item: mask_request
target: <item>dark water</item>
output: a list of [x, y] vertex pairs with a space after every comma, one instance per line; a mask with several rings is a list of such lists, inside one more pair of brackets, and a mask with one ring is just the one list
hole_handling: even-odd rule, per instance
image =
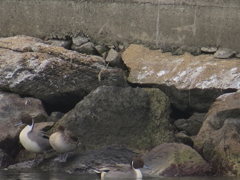
[[[61, 172], [57, 172], [34, 170], [23, 170], [19, 171], [13, 170], [0, 170], [0, 180], [99, 180], [95, 174], [70, 174]], [[194, 180], [240, 180], [240, 177], [160, 177], [156, 178], [142, 178], [145, 180]], [[114, 180], [120, 179], [122, 178], [117, 178]]]

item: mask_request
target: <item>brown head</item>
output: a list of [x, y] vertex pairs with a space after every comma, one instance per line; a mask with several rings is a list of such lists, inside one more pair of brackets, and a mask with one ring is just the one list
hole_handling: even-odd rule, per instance
[[60, 131], [64, 131], [65, 130], [64, 126], [60, 126], [62, 125], [58, 126], [57, 130]]
[[134, 157], [133, 159], [132, 157], [131, 166], [132, 168], [136, 169], [144, 167], [144, 161], [139, 157]]
[[28, 114], [22, 114], [20, 118], [20, 119], [22, 123], [23, 124], [32, 125], [32, 117]]

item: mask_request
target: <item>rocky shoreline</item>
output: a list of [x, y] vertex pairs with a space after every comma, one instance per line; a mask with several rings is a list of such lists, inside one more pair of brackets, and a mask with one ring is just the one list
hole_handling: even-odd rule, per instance
[[[140, 45], [121, 45], [117, 46], [96, 45], [85, 37], [78, 37], [67, 40], [50, 40], [46, 41], [28, 36], [17, 36], [0, 39], [0, 115], [0, 169], [39, 168], [45, 170], [58, 170], [71, 173], [86, 172], [92, 173], [92, 169], [104, 164], [127, 164], [129, 159], [133, 156], [140, 155], [151, 169], [143, 172], [148, 176], [184, 176], [223, 175], [236, 176], [240, 175], [238, 159], [240, 153], [238, 140], [239, 136], [238, 123], [240, 115], [240, 95], [238, 91], [240, 79], [240, 61], [236, 52], [232, 50], [212, 47], [192, 48], [181, 47], [165, 53], [166, 50], [151, 50]], [[60, 124], [78, 135], [81, 143], [78, 148], [70, 157], [66, 163], [55, 163], [54, 158], [58, 155], [54, 152], [48, 154], [47, 159], [40, 163], [33, 161], [34, 154], [26, 151], [19, 142], [18, 136], [23, 127], [14, 127], [19, 120], [19, 115], [24, 112], [32, 116], [38, 124], [38, 128], [47, 129], [49, 134], [53, 133]]]

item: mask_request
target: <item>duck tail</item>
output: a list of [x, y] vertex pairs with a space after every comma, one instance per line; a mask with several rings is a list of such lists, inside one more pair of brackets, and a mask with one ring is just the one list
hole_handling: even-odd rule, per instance
[[103, 179], [105, 174], [110, 170], [93, 170], [98, 176], [100, 179]]
[[93, 170], [97, 175], [100, 179], [101, 177], [102, 171], [97, 170]]

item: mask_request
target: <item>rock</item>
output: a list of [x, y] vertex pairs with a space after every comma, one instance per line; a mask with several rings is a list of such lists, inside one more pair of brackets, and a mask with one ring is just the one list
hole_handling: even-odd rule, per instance
[[49, 41], [52, 46], [57, 46], [62, 47], [66, 49], [70, 49], [71, 47], [72, 42], [69, 40], [48, 40], [48, 43]]
[[125, 147], [116, 147], [112, 146], [110, 147], [105, 147], [101, 149], [94, 150], [82, 152], [81, 154], [70, 154], [67, 160], [67, 162], [63, 163], [59, 163], [53, 160], [57, 157], [53, 156], [46, 159], [42, 162], [38, 164], [38, 165], [33, 162], [35, 161], [27, 161], [20, 163], [15, 164], [8, 167], [10, 169], [19, 169], [32, 168], [36, 167], [45, 171], [62, 171], [74, 173], [84, 172], [88, 172], [93, 173], [92, 169], [96, 169], [99, 165], [104, 165], [108, 164], [113, 165], [121, 163], [128, 164], [129, 167], [129, 160], [133, 157], [138, 155]]
[[154, 87], [158, 87], [169, 97], [172, 104], [174, 106], [180, 110], [191, 113], [195, 112], [207, 112], [210, 106], [215, 100], [219, 96], [230, 90], [234, 91], [240, 88], [239, 84], [240, 78], [239, 74], [240, 72], [240, 63], [239, 59], [234, 58], [229, 61], [218, 59], [213, 59], [212, 55], [203, 54], [198, 56], [193, 56], [187, 53], [180, 56], [173, 56], [169, 53], [163, 53], [159, 50], [149, 50], [149, 49], [139, 45], [130, 45], [123, 53], [122, 58], [127, 67], [131, 70], [127, 81], [136, 85], [143, 85], [145, 86], [150, 85]]
[[31, 161], [23, 161], [25, 162], [18, 163], [8, 166], [8, 169], [31, 169], [38, 166], [38, 162], [33, 160]]
[[200, 48], [194, 47], [180, 46], [182, 47], [177, 48], [176, 50], [171, 53], [174, 55], [182, 55], [186, 52], [188, 52], [195, 56], [202, 54], [201, 53], [201, 52]]
[[95, 46], [92, 42], [88, 42], [80, 46], [75, 45], [74, 43], [72, 46], [72, 50], [74, 50], [80, 53], [90, 55], [99, 55], [98, 51], [96, 50], [94, 46]]
[[153, 176], [199, 176], [208, 175], [206, 174], [210, 172], [210, 167], [209, 165], [195, 150], [188, 146], [182, 144], [174, 143], [164, 143], [158, 146], [157, 146], [143, 156], [143, 161], [144, 159], [145, 164], [151, 168], [150, 170], [145, 170], [142, 172], [149, 174]]
[[35, 122], [39, 122], [46, 121], [46, 120], [48, 116], [46, 112], [45, 111], [44, 107], [39, 99], [26, 97], [24, 98], [22, 98], [18, 95], [14, 93], [0, 92], [0, 124], [10, 119], [19, 119], [20, 115], [23, 113], [29, 114], [30, 115], [34, 118]]
[[0, 90], [4, 90], [16, 93], [23, 96], [30, 96], [35, 97], [41, 100], [50, 107], [62, 107], [66, 109], [68, 107], [73, 107], [85, 96], [93, 90], [102, 85], [113, 85], [126, 87], [128, 85], [125, 79], [125, 73], [120, 69], [116, 69], [106, 68], [106, 63], [101, 57], [85, 55], [59, 47], [48, 45], [39, 39], [26, 36], [15, 36], [17, 37], [3, 38], [0, 39], [0, 67], [1, 65], [0, 73]]
[[56, 122], [64, 116], [64, 113], [60, 112], [52, 112], [50, 116], [48, 117], [47, 121], [50, 122]]
[[185, 131], [191, 136], [197, 135], [202, 125], [202, 123], [204, 119], [205, 113], [197, 113], [193, 114], [189, 119], [179, 119], [174, 122], [174, 125], [180, 130]]
[[14, 161], [12, 157], [11, 157], [6, 153], [2, 150], [0, 148], [0, 169], [1, 169], [5, 168], [14, 163]]
[[205, 159], [209, 162], [212, 168], [213, 173], [217, 175], [240, 175], [240, 166], [239, 162], [240, 154], [239, 142], [240, 112], [240, 92], [225, 94], [217, 98], [215, 102], [212, 105], [208, 112], [201, 128], [199, 132], [194, 141], [194, 147], [199, 153], [203, 155]]
[[126, 67], [123, 62], [119, 53], [113, 49], [110, 49], [106, 58], [106, 62], [109, 63], [110, 66], [112, 67], [116, 67], [124, 69], [125, 68], [126, 70]]
[[98, 52], [99, 54], [103, 56], [103, 54], [109, 51], [109, 48], [107, 46], [101, 45], [96, 45], [95, 48]]
[[202, 52], [207, 53], [215, 53], [217, 51], [217, 47], [202, 47], [201, 50]]
[[125, 146], [137, 152], [148, 149], [164, 142], [173, 142], [173, 136], [172, 132], [169, 132], [169, 124], [168, 120], [169, 114], [169, 101], [166, 95], [158, 89], [125, 88], [109, 86], [102, 86], [93, 91], [77, 104], [74, 109], [69, 112], [55, 124], [53, 131], [61, 124], [71, 131], [79, 135], [80, 142], [88, 149], [95, 149], [104, 147], [110, 145]]
[[240, 53], [238, 53], [234, 56], [239, 59], [240, 57]]
[[194, 143], [192, 139], [190, 139], [192, 138], [188, 136], [186, 132], [179, 132], [175, 134], [176, 142], [180, 142], [191, 147], [193, 147]]
[[227, 59], [233, 57], [236, 53], [236, 51], [231, 50], [233, 49], [223, 48], [219, 48], [214, 55], [215, 58], [223, 59]]
[[79, 36], [72, 38], [73, 44], [73, 45], [78, 46], [80, 46], [88, 42], [89, 42], [89, 38], [80, 36]]

